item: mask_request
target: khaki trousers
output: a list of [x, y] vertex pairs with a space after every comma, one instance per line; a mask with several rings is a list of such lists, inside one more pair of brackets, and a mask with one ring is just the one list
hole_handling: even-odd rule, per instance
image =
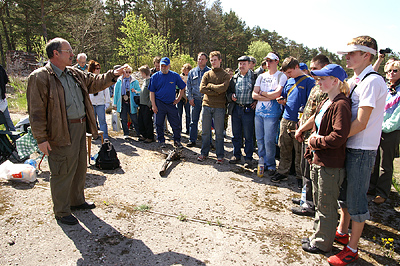
[[50, 185], [53, 204], [53, 211], [56, 216], [66, 216], [71, 214], [70, 206], [76, 206], [85, 203], [84, 190], [85, 182], [86, 178], [87, 162], [86, 137], [86, 122], [82, 123], [69, 123], [69, 127], [71, 139], [71, 145], [67, 146], [60, 146], [52, 145], [48, 160], [51, 175], [50, 180]]
[[[297, 122], [291, 121], [282, 117], [280, 127], [279, 143], [280, 151], [280, 158], [279, 165], [277, 171], [280, 174], [287, 176], [290, 170], [292, 162], [292, 153], [293, 147], [295, 150], [295, 163], [296, 179], [302, 179], [301, 171], [300, 166], [300, 162], [302, 154], [301, 153], [301, 144], [296, 140], [294, 136]], [[288, 133], [288, 130], [293, 132]]]

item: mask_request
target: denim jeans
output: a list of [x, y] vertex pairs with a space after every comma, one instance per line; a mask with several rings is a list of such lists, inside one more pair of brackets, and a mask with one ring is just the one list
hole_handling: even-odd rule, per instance
[[346, 148], [346, 160], [345, 164], [346, 166], [347, 180], [346, 203], [348, 210], [352, 220], [360, 223], [370, 218], [370, 214], [368, 208], [367, 192], [369, 187], [371, 173], [374, 165], [377, 151], [375, 150], [368, 150], [354, 149]]
[[202, 123], [202, 141], [201, 154], [207, 156], [210, 150], [211, 127], [212, 123], [212, 119], [214, 119], [214, 126], [216, 137], [216, 152], [217, 158], [224, 158], [224, 134], [223, 136], [224, 126], [225, 108], [212, 108], [207, 106], [203, 106]]
[[232, 125], [232, 131], [233, 135], [232, 142], [234, 147], [233, 154], [236, 158], [241, 158], [242, 152], [241, 153], [242, 141], [242, 133], [243, 131], [243, 136], [245, 140], [244, 143], [245, 160], [252, 160], [252, 157], [254, 149], [253, 143], [254, 129], [254, 124], [255, 110], [250, 108], [251, 109], [246, 110], [246, 108], [238, 105], [235, 105], [233, 109], [231, 117]]
[[276, 170], [276, 163], [275, 159], [276, 151], [276, 146], [275, 142], [279, 124], [279, 117], [273, 118], [268, 117], [268, 118], [263, 117], [256, 115], [255, 118], [255, 132], [257, 141], [258, 151], [259, 158], [264, 158], [265, 169], [271, 170]]
[[139, 134], [140, 131], [139, 130], [138, 122], [137, 113], [133, 114], [130, 113], [130, 104], [128, 103], [122, 102], [121, 108], [121, 112], [120, 114], [121, 120], [124, 136], [125, 136], [129, 135], [128, 120], [128, 113], [130, 117], [136, 132]]
[[10, 114], [7, 106], [3, 113], [6, 120], [6, 124], [5, 125], [7, 130], [10, 131], [15, 131], [15, 128], [10, 116]]
[[198, 135], [198, 124], [202, 107], [202, 100], [198, 100], [194, 99], [194, 102], [195, 106], [191, 106], [191, 112], [190, 110], [191, 115], [190, 130], [190, 136], [189, 141], [192, 142], [196, 142]]
[[183, 109], [185, 109], [185, 122], [186, 133], [189, 133], [190, 129], [189, 127], [190, 125], [190, 105], [188, 100], [186, 103], [186, 105], [182, 99], [177, 105], [179, 117], [180, 117], [181, 124], [181, 128], [183, 128], [182, 117], [183, 119]]
[[93, 105], [95, 118], [97, 120], [98, 118], [99, 126], [100, 130], [104, 132], [103, 137], [104, 139], [108, 139], [108, 132], [106, 120], [105, 109], [105, 105]]
[[158, 111], [156, 115], [156, 126], [157, 138], [160, 143], [164, 143], [165, 141], [164, 131], [165, 117], [167, 116], [168, 121], [173, 131], [173, 137], [174, 141], [179, 142], [180, 142], [181, 138], [181, 124], [179, 121], [179, 116], [177, 107], [171, 103], [172, 104], [167, 104], [157, 99], [156, 98], [156, 103], [158, 110]]

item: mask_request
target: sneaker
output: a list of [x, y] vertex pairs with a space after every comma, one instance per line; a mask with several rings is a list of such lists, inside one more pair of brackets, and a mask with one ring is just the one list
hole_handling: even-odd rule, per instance
[[216, 163], [219, 164], [223, 164], [224, 160], [223, 158], [217, 158], [217, 159]]
[[355, 253], [354, 253], [346, 246], [342, 251], [335, 255], [329, 257], [327, 261], [332, 265], [335, 266], [344, 266], [357, 260], [358, 258], [358, 251]]
[[230, 164], [236, 164], [240, 162], [241, 161], [240, 158], [235, 157], [237, 156], [232, 156], [230, 160], [229, 161]]
[[160, 144], [160, 148], [163, 149], [167, 147], [165, 142], [161, 142]]
[[188, 142], [187, 147], [195, 147], [196, 146], [196, 142], [193, 142], [189, 141], [189, 144]]
[[306, 243], [310, 243], [310, 239], [307, 237], [305, 237], [301, 239], [301, 243], [303, 244]]
[[275, 183], [280, 183], [280, 181], [283, 181], [288, 179], [288, 177], [284, 175], [277, 173], [272, 177], [271, 176], [271, 181]]
[[298, 215], [303, 216], [307, 216], [314, 217], [315, 215], [315, 211], [310, 210], [309, 208], [305, 208], [301, 206], [299, 207], [295, 207], [291, 208], [292, 213]]
[[179, 149], [182, 149], [183, 148], [182, 144], [178, 141], [175, 141], [174, 144], [175, 147]]
[[200, 154], [197, 158], [198, 161], [202, 162], [206, 160], [207, 156], [201, 154], [201, 156]]
[[343, 245], [347, 245], [349, 242], [349, 234], [346, 234], [342, 235], [337, 232], [339, 231], [336, 231], [335, 237], [334, 241]]
[[122, 137], [126, 140], [129, 140], [130, 138], [130, 136], [129, 135], [125, 135]]

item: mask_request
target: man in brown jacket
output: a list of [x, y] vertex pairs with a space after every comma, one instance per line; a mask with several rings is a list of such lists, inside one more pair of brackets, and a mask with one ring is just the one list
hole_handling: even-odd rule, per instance
[[38, 143], [39, 148], [44, 154], [49, 156], [49, 166], [51, 174], [50, 183], [54, 212], [56, 219], [65, 224], [77, 224], [78, 220], [71, 214], [71, 210], [82, 209], [93, 209], [96, 205], [85, 201], [84, 192], [87, 164], [86, 131], [91, 132], [95, 138], [98, 134], [92, 106], [89, 97], [89, 93], [95, 93], [104, 89], [116, 82], [117, 77], [122, 74], [127, 65], [115, 70], [110, 70], [106, 74], [98, 75], [91, 73], [86, 73], [71, 67], [74, 54], [68, 41], [60, 38], [56, 38], [49, 41], [46, 46], [46, 51], [50, 62], [45, 66], [38, 69], [31, 73], [28, 80], [27, 99], [32, 132]]
[[225, 109], [226, 99], [226, 91], [228, 87], [230, 79], [229, 75], [221, 66], [222, 59], [220, 51], [212, 51], [209, 56], [212, 67], [212, 69], [204, 74], [200, 86], [200, 93], [204, 94], [202, 105], [203, 106], [202, 123], [202, 142], [201, 153], [198, 157], [198, 161], [204, 161], [208, 155], [210, 148], [210, 138], [212, 119], [214, 119], [214, 125], [216, 137], [216, 147], [217, 163], [222, 165], [224, 156], [224, 134], [223, 136], [224, 126]]

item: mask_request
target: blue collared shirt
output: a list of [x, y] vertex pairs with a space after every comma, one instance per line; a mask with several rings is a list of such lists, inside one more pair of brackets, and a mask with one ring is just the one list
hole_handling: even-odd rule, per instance
[[193, 99], [200, 100], [202, 99], [203, 95], [200, 91], [200, 86], [203, 75], [207, 72], [207, 71], [212, 70], [207, 66], [206, 65], [202, 71], [199, 66], [197, 66], [188, 73], [187, 87], [186, 91], [186, 95], [189, 101]]

